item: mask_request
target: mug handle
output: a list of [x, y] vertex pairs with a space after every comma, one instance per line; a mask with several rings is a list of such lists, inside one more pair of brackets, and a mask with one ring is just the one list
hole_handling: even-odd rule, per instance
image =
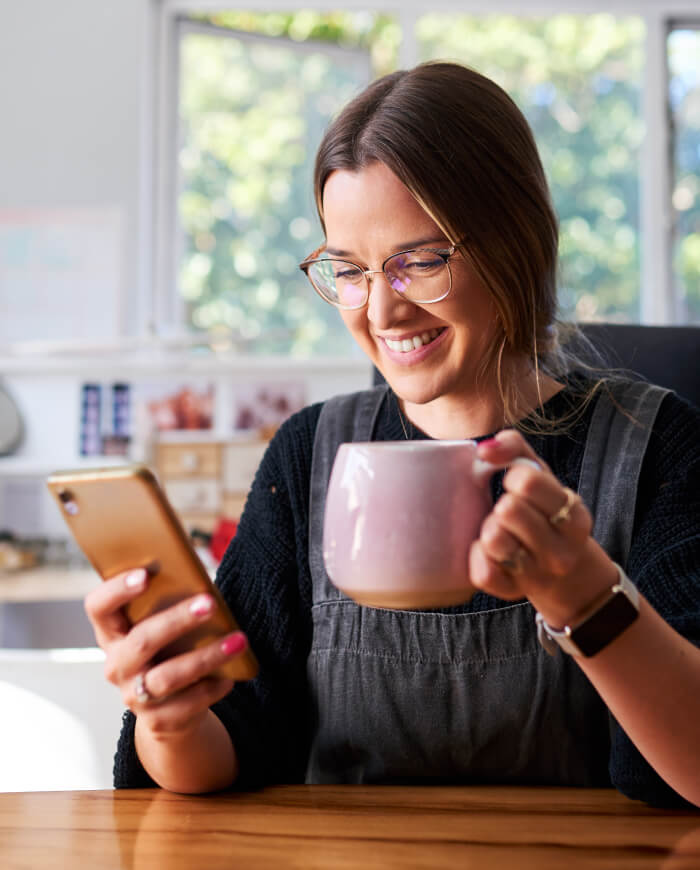
[[517, 457], [510, 462], [498, 464], [487, 462], [478, 458], [474, 458], [472, 468], [474, 477], [478, 484], [484, 487], [492, 475], [497, 471], [509, 468], [513, 465], [524, 465], [538, 470], [542, 470], [542, 466], [534, 460], [524, 457]]

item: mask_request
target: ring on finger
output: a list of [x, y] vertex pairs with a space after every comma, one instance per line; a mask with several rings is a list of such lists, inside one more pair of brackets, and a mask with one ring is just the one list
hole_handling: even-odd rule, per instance
[[514, 575], [520, 574], [524, 570], [525, 550], [522, 546], [518, 545], [510, 556], [499, 561], [500, 567], [508, 573]]
[[566, 497], [565, 503], [553, 514], [549, 518], [549, 522], [554, 526], [569, 521], [573, 507], [579, 499], [579, 497], [573, 490], [566, 486], [564, 490]]
[[142, 673], [135, 678], [133, 685], [133, 693], [135, 698], [139, 703], [144, 705], [147, 704], [153, 700], [153, 696], [148, 689], [145, 682], [146, 673]]

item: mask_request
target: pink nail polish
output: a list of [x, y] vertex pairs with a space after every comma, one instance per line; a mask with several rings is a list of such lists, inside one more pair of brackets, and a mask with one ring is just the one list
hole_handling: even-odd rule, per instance
[[497, 437], [493, 436], [480, 442], [478, 446], [495, 446], [498, 442]]
[[195, 615], [200, 616], [208, 615], [213, 610], [214, 604], [213, 599], [208, 595], [201, 595], [194, 599], [189, 606], [190, 612]]
[[220, 645], [221, 651], [227, 656], [239, 653], [247, 646], [247, 639], [244, 633], [238, 632], [224, 638]]

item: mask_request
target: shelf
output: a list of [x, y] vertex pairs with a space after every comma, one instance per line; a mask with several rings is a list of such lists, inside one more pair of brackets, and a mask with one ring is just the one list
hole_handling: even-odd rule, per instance
[[131, 462], [127, 457], [115, 456], [99, 456], [84, 458], [68, 457], [63, 460], [49, 462], [41, 459], [26, 459], [20, 456], [0, 457], [0, 477], [44, 477], [58, 470], [69, 469], [73, 470], [120, 466]]
[[0, 604], [5, 603], [55, 601], [73, 601], [80, 600], [101, 581], [98, 574], [90, 568], [62, 568], [45, 566], [37, 568], [12, 572], [0, 572]]
[[120, 354], [112, 353], [11, 355], [0, 351], [0, 370], [5, 376], [42, 374], [46, 376], [67, 375], [85, 376], [87, 370], [92, 378], [117, 377], [124, 379], [157, 376], [171, 376], [176, 371], [178, 376], [219, 376], [242, 375], [248, 378], [264, 378], [286, 376], [314, 376], [320, 373], [352, 376], [366, 373], [368, 384], [371, 380], [371, 365], [366, 357], [335, 357], [251, 356], [229, 353], [138, 353]]

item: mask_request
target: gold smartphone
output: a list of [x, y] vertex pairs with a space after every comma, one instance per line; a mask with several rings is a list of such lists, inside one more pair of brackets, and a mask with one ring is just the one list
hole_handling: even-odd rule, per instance
[[[47, 483], [74, 538], [99, 575], [105, 580], [127, 570], [144, 567], [151, 576], [144, 591], [124, 608], [132, 625], [186, 598], [203, 592], [213, 596], [218, 605], [210, 619], [163, 649], [157, 657], [158, 661], [202, 646], [238, 629], [236, 621], [193, 548], [187, 535], [152, 471], [145, 465], [126, 465], [100, 469], [58, 471], [48, 476]], [[239, 681], [252, 679], [258, 673], [258, 662], [249, 647], [244, 652], [214, 671], [215, 675]]]

